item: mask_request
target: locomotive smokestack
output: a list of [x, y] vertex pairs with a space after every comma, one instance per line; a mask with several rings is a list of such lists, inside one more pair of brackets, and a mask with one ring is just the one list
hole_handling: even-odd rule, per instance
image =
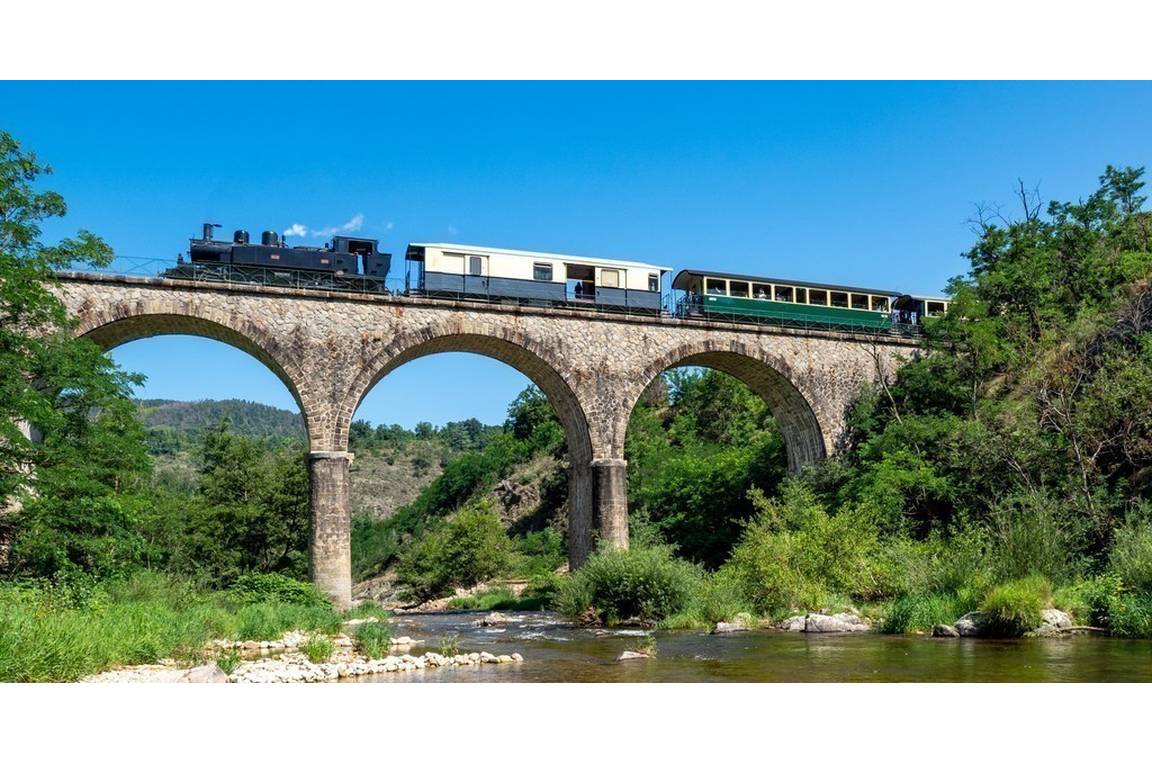
[[207, 241], [211, 241], [213, 238], [213, 229], [221, 226], [218, 224], [208, 223], [204, 223], [202, 227], [203, 234], [202, 235], [202, 240]]

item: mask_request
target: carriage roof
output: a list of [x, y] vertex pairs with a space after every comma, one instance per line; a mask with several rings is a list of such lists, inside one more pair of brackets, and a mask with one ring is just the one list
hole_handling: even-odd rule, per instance
[[453, 253], [490, 255], [559, 260], [576, 264], [626, 268], [641, 268], [660, 271], [662, 273], [672, 271], [670, 267], [634, 261], [587, 257], [545, 252], [507, 249], [449, 243], [409, 243], [408, 248], [409, 257], [414, 248], [433, 248]]
[[691, 284], [691, 280], [695, 277], [702, 277], [742, 281], [767, 283], [827, 290], [884, 295], [895, 297], [901, 294], [898, 290], [884, 289], [874, 289], [857, 286], [847, 286], [786, 279], [764, 276], [756, 276], [690, 269], [685, 269], [677, 273], [673, 280], [672, 285], [673, 289], [687, 289]]

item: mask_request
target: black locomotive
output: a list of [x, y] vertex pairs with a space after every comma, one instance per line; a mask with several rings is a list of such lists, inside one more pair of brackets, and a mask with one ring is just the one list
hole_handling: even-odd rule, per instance
[[391, 263], [391, 254], [378, 251], [378, 240], [336, 236], [325, 247], [288, 246], [275, 231], [263, 231], [259, 245], [250, 243], [248, 231], [236, 229], [231, 241], [214, 240], [213, 233], [218, 224], [204, 223], [201, 239], [190, 239], [187, 262], [181, 255], [176, 266], [162, 275], [171, 278], [218, 281], [242, 281], [251, 283], [387, 293], [385, 282]]

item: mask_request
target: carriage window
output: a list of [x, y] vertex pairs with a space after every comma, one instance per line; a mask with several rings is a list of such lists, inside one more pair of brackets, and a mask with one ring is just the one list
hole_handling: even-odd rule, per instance
[[775, 288], [775, 300], [783, 302], [793, 302], [793, 288], [789, 286], [777, 286]]
[[767, 300], [771, 299], [772, 288], [770, 284], [757, 283], [752, 284], [753, 294], [756, 299]]
[[851, 294], [851, 307], [857, 309], [868, 310], [868, 295], [856, 294]]
[[543, 281], [552, 281], [553, 277], [553, 267], [551, 263], [534, 263], [533, 270], [533, 276], [534, 280]]
[[845, 308], [849, 306], [848, 293], [842, 292], [834, 291], [830, 293], [830, 306], [837, 307]]
[[601, 285], [605, 287], [614, 288], [619, 288], [619, 271], [614, 269], [601, 269]]
[[649, 274], [648, 279], [648, 290], [652, 292], [656, 292], [660, 291], [660, 278], [658, 274]]
[[872, 310], [880, 312], [888, 312], [890, 309], [889, 301], [888, 297], [873, 295], [871, 299]]
[[929, 315], [937, 315], [945, 312], [945, 303], [930, 301], [926, 303], [926, 310]]
[[723, 295], [728, 294], [725, 280], [708, 278], [709, 279], [705, 279], [705, 290], [708, 294]]
[[795, 302], [801, 304], [807, 304], [808, 301], [807, 296], [807, 289], [797, 287], [795, 290]]
[[749, 283], [741, 281], [730, 281], [729, 284], [730, 292], [730, 296], [745, 298], [749, 297]]
[[465, 259], [463, 255], [447, 254], [443, 254], [443, 272], [456, 275], [464, 275]]
[[469, 275], [475, 276], [479, 276], [483, 275], [483, 258], [479, 256], [469, 256], [468, 261]]
[[828, 294], [826, 290], [808, 289], [809, 304], [818, 305], [828, 305]]

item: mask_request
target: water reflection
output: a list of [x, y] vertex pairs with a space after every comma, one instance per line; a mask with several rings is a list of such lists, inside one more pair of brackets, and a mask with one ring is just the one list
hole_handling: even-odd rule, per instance
[[688, 631], [654, 632], [659, 652], [657, 659], [617, 662], [615, 657], [651, 633], [640, 629], [577, 629], [546, 613], [515, 613], [499, 626], [476, 627], [477, 614], [430, 614], [399, 616], [394, 620], [395, 633], [425, 640], [420, 649], [436, 650], [443, 638], [456, 635], [460, 650], [523, 654], [525, 663], [373, 675], [357, 681], [410, 682], [711, 682], [719, 681], [774, 682], [842, 681], [923, 682], [1152, 681], [1152, 641], [1083, 636], [1059, 639], [989, 640], [948, 639], [864, 634], [812, 635], [764, 631], [719, 635]]

